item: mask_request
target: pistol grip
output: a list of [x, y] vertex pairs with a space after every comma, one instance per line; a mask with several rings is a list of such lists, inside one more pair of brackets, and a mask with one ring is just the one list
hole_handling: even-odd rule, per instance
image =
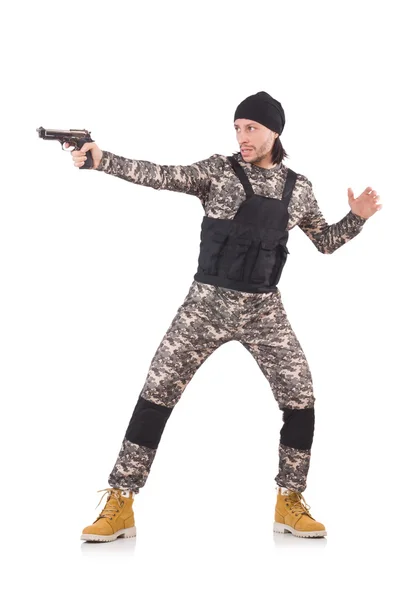
[[93, 161], [91, 149], [86, 152], [87, 159], [84, 164], [80, 167], [78, 168], [83, 169], [89, 169], [93, 167]]
[[[89, 149], [86, 153], [87, 160], [85, 162], [79, 169], [90, 169], [92, 168], [94, 163], [93, 162], [92, 153]], [[93, 141], [89, 135], [88, 137], [82, 138], [76, 143], [76, 150], [80, 150], [84, 144], [84, 143], [89, 142], [93, 142]]]

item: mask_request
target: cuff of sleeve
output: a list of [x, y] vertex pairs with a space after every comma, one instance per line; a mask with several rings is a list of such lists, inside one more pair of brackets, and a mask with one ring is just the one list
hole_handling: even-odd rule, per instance
[[108, 171], [109, 168], [111, 164], [111, 156], [112, 156], [110, 152], [103, 150], [102, 153], [102, 157], [100, 162], [96, 169], [96, 170], [101, 171]]
[[358, 224], [358, 225], [362, 225], [368, 220], [354, 213], [350, 210], [349, 214], [351, 221]]

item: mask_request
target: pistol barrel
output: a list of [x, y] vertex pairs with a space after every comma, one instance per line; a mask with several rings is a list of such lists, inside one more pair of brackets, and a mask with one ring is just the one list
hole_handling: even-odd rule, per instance
[[65, 138], [63, 139], [72, 138], [81, 138], [87, 136], [89, 136], [91, 132], [87, 130], [83, 129], [58, 130], [56, 129], [47, 129], [40, 127], [36, 129], [38, 136], [44, 139], [54, 139]]

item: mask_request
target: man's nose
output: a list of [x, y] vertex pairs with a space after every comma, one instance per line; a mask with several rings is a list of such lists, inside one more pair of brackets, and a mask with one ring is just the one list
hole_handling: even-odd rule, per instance
[[249, 143], [249, 138], [247, 134], [246, 133], [242, 133], [237, 135], [237, 139], [240, 146], [244, 144], [244, 143], [247, 144]]

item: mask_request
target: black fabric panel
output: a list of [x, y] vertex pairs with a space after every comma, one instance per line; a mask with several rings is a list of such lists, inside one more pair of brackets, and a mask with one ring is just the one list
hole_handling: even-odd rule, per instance
[[284, 445], [293, 448], [307, 450], [311, 448], [314, 434], [314, 422], [315, 424], [314, 408], [308, 408], [304, 409], [283, 409], [283, 418], [284, 424], [280, 432], [280, 442]]
[[125, 436], [130, 442], [153, 449], [157, 449], [159, 443], [167, 421], [173, 409], [145, 400], [141, 395], [136, 405], [126, 432]]

